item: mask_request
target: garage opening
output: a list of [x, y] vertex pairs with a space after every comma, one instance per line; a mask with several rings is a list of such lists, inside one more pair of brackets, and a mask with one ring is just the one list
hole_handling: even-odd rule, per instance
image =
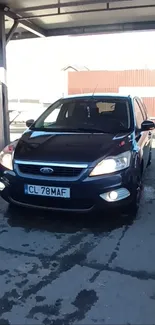
[[152, 40], [155, 36], [155, 32], [142, 32], [101, 35], [77, 36], [70, 37], [68, 36], [45, 39], [14, 41], [10, 42], [7, 48], [9, 109], [11, 140], [17, 138], [26, 128], [26, 120], [31, 119], [35, 119], [53, 102], [59, 98], [72, 94], [91, 93], [118, 93], [136, 95], [142, 97], [151, 118], [155, 118], [155, 67], [154, 63], [155, 47]]
[[[11, 134], [16, 132], [15, 123], [20, 120], [20, 134], [25, 128], [25, 120], [29, 113], [39, 115], [54, 99], [69, 93], [94, 91], [119, 92], [134, 91], [143, 94], [144, 101], [149, 108], [150, 115], [154, 115], [154, 89], [153, 60], [154, 52], [152, 39], [155, 35], [149, 31], [155, 30], [155, 6], [154, 1], [138, 0], [98, 0], [60, 1], [38, 0], [24, 1], [2, 0], [0, 6], [0, 78], [2, 89], [1, 123], [0, 124], [1, 132], [0, 147], [9, 142], [11, 124]], [[6, 66], [9, 71], [6, 80]], [[6, 44], [7, 48], [7, 67], [6, 64]], [[8, 88], [9, 90], [9, 107], [8, 104]], [[15, 44], [9, 40], [16, 40]], [[137, 30], [143, 32], [137, 34]], [[86, 38], [77, 35], [85, 35]], [[106, 80], [106, 85], [102, 80]]]

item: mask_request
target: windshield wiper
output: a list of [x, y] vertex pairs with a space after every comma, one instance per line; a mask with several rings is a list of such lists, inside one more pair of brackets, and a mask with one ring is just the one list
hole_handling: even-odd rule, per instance
[[55, 132], [74, 132], [76, 133], [81, 132], [98, 133], [105, 133], [109, 134], [113, 132], [104, 131], [104, 130], [99, 128], [83, 127], [72, 128], [68, 127], [54, 127], [38, 128], [32, 127], [31, 130], [34, 131]]
[[78, 128], [74, 127], [76, 128], [68, 127], [47, 127], [45, 128], [31, 128], [34, 130], [40, 131], [44, 131], [61, 132], [80, 132], [78, 131], [85, 132], [91, 132], [104, 133], [108, 133], [106, 132], [105, 132], [101, 129], [96, 128], [76, 127]]
[[110, 133], [103, 130], [104, 129], [94, 128], [89, 128], [81, 127], [74, 130], [77, 131], [85, 132], [96, 133]]

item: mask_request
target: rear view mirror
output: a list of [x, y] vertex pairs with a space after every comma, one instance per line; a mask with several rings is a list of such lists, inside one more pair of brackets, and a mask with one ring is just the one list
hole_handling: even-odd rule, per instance
[[26, 125], [28, 128], [32, 126], [31, 125], [35, 122], [33, 121], [35, 120], [31, 119], [26, 121]]
[[154, 130], [155, 126], [154, 122], [149, 120], [145, 120], [141, 125], [141, 130], [144, 131]]

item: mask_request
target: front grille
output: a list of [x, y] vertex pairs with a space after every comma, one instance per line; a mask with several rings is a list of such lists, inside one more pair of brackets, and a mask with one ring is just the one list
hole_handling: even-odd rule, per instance
[[53, 170], [52, 174], [43, 174], [40, 170], [45, 167], [44, 165], [40, 166], [34, 165], [29, 165], [19, 164], [18, 167], [20, 172], [24, 174], [29, 174], [41, 176], [56, 177], [76, 177], [80, 175], [83, 169], [83, 168], [68, 167], [56, 166], [45, 166], [50, 168], [54, 169]]

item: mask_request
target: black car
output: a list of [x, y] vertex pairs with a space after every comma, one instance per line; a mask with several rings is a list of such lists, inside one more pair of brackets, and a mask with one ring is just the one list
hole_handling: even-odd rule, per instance
[[19, 140], [5, 148], [0, 154], [1, 190], [1, 196], [11, 204], [26, 207], [32, 207], [66, 211], [83, 212], [88, 212], [94, 209], [104, 210], [110, 208], [118, 208], [124, 211], [136, 211], [139, 203], [143, 173], [151, 161], [151, 142], [152, 136], [151, 132], [154, 128], [154, 123], [148, 119], [147, 113], [143, 102], [137, 97], [101, 94], [68, 96], [55, 102], [36, 121], [30, 120], [26, 122], [28, 128]]

